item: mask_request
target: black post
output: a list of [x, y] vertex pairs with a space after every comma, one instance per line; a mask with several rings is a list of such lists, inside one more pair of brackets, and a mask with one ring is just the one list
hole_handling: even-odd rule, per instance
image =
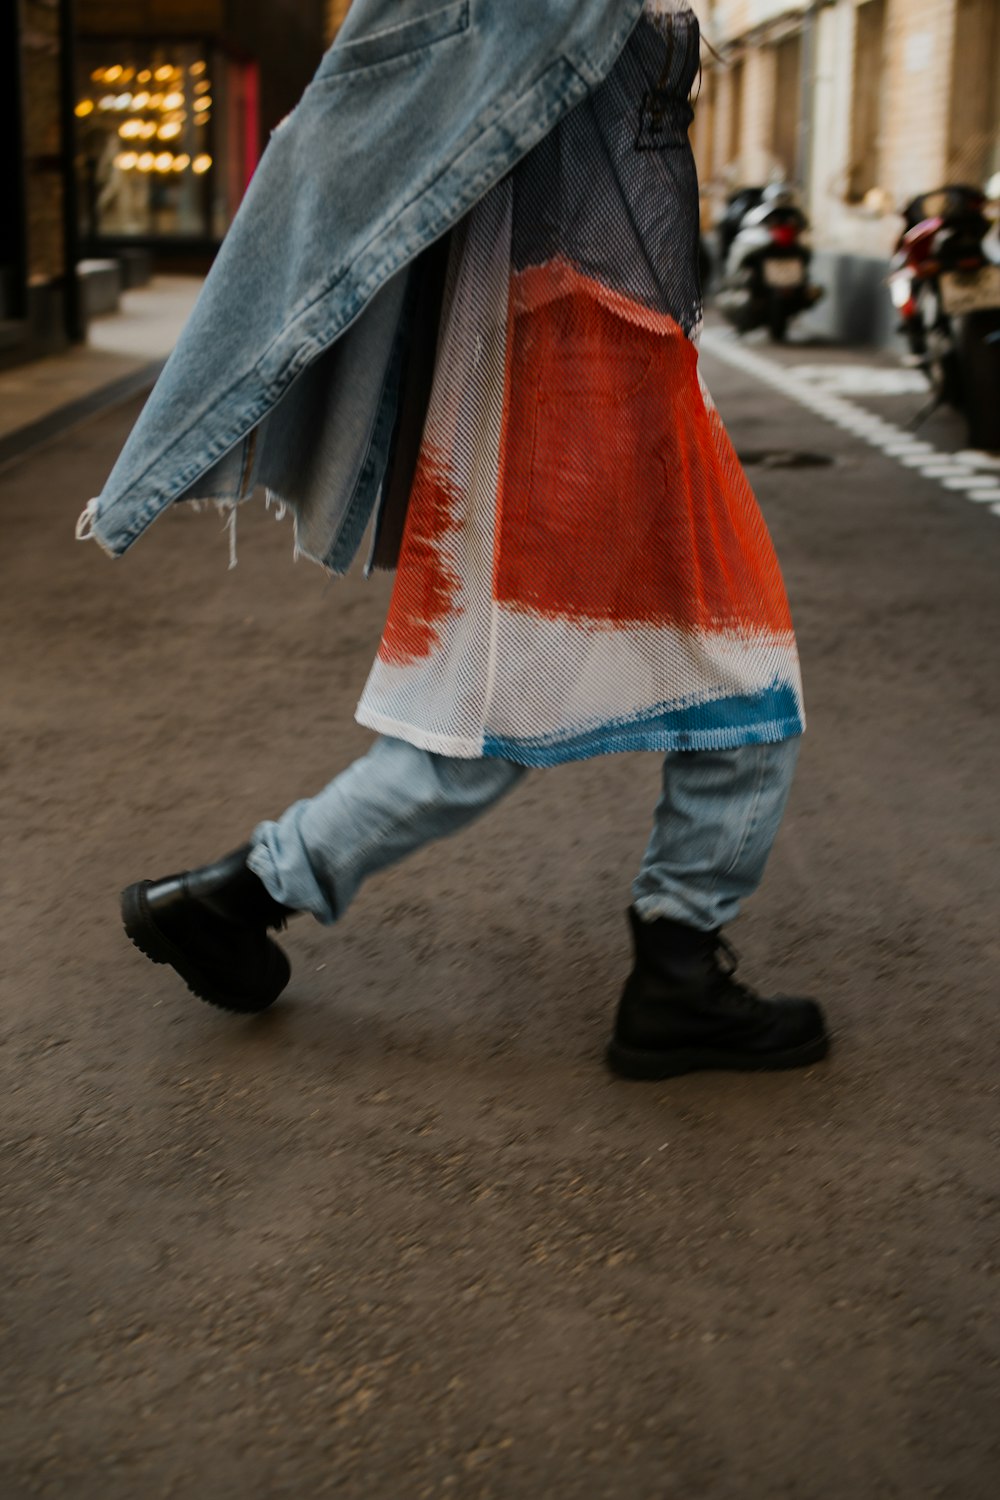
[[65, 268], [64, 285], [65, 328], [71, 342], [83, 342], [86, 336], [86, 327], [76, 267], [79, 256], [78, 195], [76, 160], [75, 0], [59, 0], [60, 46], [60, 114], [63, 172], [63, 235]]
[[0, 289], [0, 316], [11, 323], [27, 319], [27, 217], [22, 75], [22, 52], [19, 7], [15, 5], [0, 13], [0, 56], [3, 87], [0, 91], [0, 125], [10, 153], [10, 170], [5, 191], [5, 212], [0, 218], [0, 263], [3, 285]]

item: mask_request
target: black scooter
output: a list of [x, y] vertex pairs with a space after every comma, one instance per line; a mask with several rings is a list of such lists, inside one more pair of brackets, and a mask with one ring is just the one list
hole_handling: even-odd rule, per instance
[[809, 223], [791, 188], [785, 184], [744, 188], [730, 197], [717, 231], [721, 277], [715, 296], [716, 305], [740, 334], [765, 326], [774, 342], [783, 342], [791, 319], [816, 304], [825, 292], [809, 280], [812, 252], [805, 238]]

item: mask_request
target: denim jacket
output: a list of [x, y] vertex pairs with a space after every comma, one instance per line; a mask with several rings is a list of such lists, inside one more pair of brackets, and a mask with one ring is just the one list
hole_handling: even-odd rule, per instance
[[275, 131], [188, 323], [100, 495], [87, 506], [77, 534], [94, 537], [112, 556], [123, 553], [167, 505], [179, 500], [209, 499], [231, 507], [261, 486], [295, 513], [297, 550], [337, 573], [349, 567], [382, 490], [395, 429], [406, 334], [413, 321], [414, 263], [609, 73], [643, 11], [643, 0], [357, 0], [296, 109]]

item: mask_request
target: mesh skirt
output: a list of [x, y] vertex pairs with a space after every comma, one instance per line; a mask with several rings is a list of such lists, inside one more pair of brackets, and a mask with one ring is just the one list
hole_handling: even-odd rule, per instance
[[361, 723], [443, 754], [502, 757], [539, 766], [616, 750], [723, 748], [790, 737], [803, 729], [798, 661], [785, 590], [763, 518], [699, 374], [698, 189], [687, 133], [699, 45], [697, 21], [686, 9], [665, 15], [650, 7], [608, 79], [470, 213], [453, 237], [432, 392], [384, 636], [357, 712]]

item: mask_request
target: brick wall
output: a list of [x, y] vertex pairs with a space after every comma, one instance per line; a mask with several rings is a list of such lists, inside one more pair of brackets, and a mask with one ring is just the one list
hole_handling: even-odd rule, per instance
[[744, 100], [742, 127], [741, 171], [745, 179], [754, 182], [767, 180], [775, 165], [771, 139], [776, 68], [774, 50], [770, 47], [756, 47], [749, 50], [745, 65]]
[[[695, 130], [692, 140], [703, 190], [722, 173], [726, 162], [726, 142], [729, 134], [732, 102], [731, 75], [726, 71], [719, 69], [712, 71], [712, 92], [713, 100], [709, 130]], [[699, 107], [697, 102], [695, 106], [696, 120]]]
[[891, 0], [888, 11], [881, 173], [883, 186], [897, 199], [912, 197], [916, 192], [934, 186], [945, 177], [951, 88], [951, 66], [955, 19], [955, 0]]

